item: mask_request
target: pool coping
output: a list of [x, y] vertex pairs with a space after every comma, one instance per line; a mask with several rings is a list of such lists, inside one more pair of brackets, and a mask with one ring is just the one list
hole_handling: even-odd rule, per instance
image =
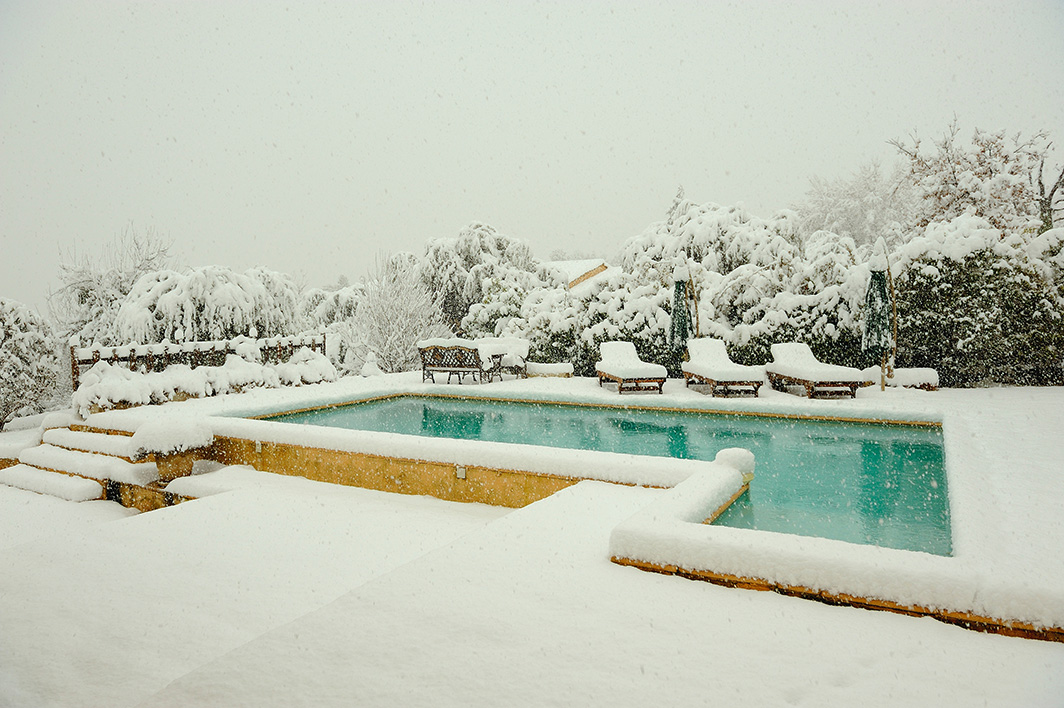
[[[611, 530], [609, 545], [610, 561], [618, 565], [728, 587], [771, 592], [830, 604], [934, 619], [971, 630], [1028, 639], [1064, 642], [1064, 622], [1027, 617], [1009, 617], [1007, 611], [993, 611], [993, 606], [1008, 607], [1008, 603], [981, 588], [978, 574], [967, 573], [957, 558], [815, 537], [710, 525], [703, 518], [705, 508], [716, 508], [709, 519], [721, 514], [742, 491], [718, 506], [724, 490], [718, 481], [695, 474]], [[860, 556], [856, 562], [845, 563], [846, 549]]]
[[661, 412], [711, 414], [715, 415], [760, 417], [776, 419], [919, 427], [943, 428], [943, 421], [931, 419], [873, 418], [853, 416], [840, 416], [746, 409], [641, 405], [614, 403], [599, 401], [559, 400], [539, 398], [517, 398], [510, 396], [481, 396], [456, 393], [413, 391], [401, 391], [366, 397], [244, 417], [253, 420], [263, 420], [285, 415], [310, 412], [397, 398], [414, 397], [536, 404], [548, 404], [578, 407], [607, 408]]

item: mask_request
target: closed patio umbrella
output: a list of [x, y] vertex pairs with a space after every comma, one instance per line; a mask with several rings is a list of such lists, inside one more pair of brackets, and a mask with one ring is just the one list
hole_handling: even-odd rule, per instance
[[684, 349], [690, 336], [691, 325], [690, 316], [687, 305], [688, 268], [684, 265], [680, 265], [675, 268], [673, 273], [674, 285], [671, 323], [669, 337], [669, 344], [674, 349]]
[[872, 257], [869, 262], [870, 274], [865, 300], [864, 325], [862, 335], [862, 350], [867, 351], [881, 360], [881, 390], [885, 389], [887, 366], [887, 357], [893, 346], [891, 322], [892, 303], [888, 282], [888, 264], [885, 241], [880, 237], [875, 246]]

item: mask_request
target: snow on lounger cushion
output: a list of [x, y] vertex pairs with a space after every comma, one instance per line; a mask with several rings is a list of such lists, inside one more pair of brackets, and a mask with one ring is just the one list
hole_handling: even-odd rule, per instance
[[817, 360], [807, 345], [803, 343], [784, 343], [771, 345], [773, 361], [765, 366], [768, 371], [801, 380], [843, 382], [863, 382], [865, 378], [862, 371], [855, 368], [823, 363]]
[[603, 342], [600, 347], [600, 359], [596, 368], [603, 373], [616, 377], [627, 379], [658, 379], [667, 377], [667, 371], [664, 366], [640, 360], [632, 342], [618, 341], [612, 342]]
[[736, 364], [729, 359], [724, 340], [712, 338], [697, 338], [689, 341], [687, 346], [690, 360], [682, 364], [682, 371], [707, 379], [719, 382], [762, 381], [765, 375], [763, 367]]

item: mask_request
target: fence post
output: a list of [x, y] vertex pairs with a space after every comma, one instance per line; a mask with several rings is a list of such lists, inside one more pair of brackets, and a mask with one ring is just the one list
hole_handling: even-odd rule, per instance
[[72, 391], [76, 391], [78, 389], [80, 372], [76, 352], [77, 347], [73, 345], [70, 345], [71, 368], [72, 386]]

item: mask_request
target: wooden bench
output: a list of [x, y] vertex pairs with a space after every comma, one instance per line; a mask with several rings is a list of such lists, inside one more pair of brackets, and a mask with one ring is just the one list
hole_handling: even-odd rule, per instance
[[476, 348], [459, 345], [429, 345], [418, 347], [423, 367], [423, 382], [428, 381], [435, 383], [434, 373], [448, 373], [448, 384], [453, 376], [458, 375], [460, 385], [464, 376], [468, 375], [472, 376], [473, 380], [483, 382], [485, 373], [478, 350]]

